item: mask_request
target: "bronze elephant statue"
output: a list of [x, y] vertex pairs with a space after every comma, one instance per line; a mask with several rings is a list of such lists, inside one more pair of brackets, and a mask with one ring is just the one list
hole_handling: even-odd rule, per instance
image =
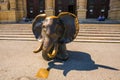
[[69, 58], [68, 54], [66, 50], [66, 44], [74, 40], [76, 37], [79, 31], [79, 23], [77, 18], [74, 14], [67, 12], [62, 12], [57, 16], [46, 16], [46, 14], [41, 14], [35, 17], [35, 18], [32, 25], [32, 30], [35, 37], [39, 42], [40, 43], [38, 48], [32, 52], [37, 53], [41, 51], [42, 51], [42, 57], [46, 60], [48, 61], [53, 59], [56, 58], [63, 60], [67, 60]]

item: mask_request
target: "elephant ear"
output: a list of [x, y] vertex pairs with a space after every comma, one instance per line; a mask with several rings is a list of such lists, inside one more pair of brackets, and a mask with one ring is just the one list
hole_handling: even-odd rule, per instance
[[46, 17], [46, 14], [38, 14], [40, 15], [36, 16], [34, 20], [33, 19], [32, 30], [34, 35], [37, 40], [39, 40], [41, 37], [42, 26], [43, 22]]
[[65, 29], [60, 41], [60, 42], [67, 43], [68, 43], [74, 40], [76, 37], [79, 31], [79, 24], [78, 19], [74, 14], [67, 12], [61, 12], [58, 16], [58, 17], [62, 23], [64, 28]]

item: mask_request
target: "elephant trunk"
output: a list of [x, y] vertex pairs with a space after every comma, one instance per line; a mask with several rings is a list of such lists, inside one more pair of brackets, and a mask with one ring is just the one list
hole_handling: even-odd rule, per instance
[[42, 47], [43, 51], [43, 54], [46, 58], [53, 59], [56, 55], [58, 51], [58, 45], [59, 47], [58, 43], [54, 42], [51, 38], [45, 37], [44, 44], [43, 45], [43, 49]]

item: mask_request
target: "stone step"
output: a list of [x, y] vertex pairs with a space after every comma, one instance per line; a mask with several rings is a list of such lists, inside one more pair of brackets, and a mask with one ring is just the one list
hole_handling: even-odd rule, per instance
[[[95, 36], [112, 36], [110, 37], [114, 36], [112, 37], [116, 36], [119, 37], [120, 36], [120, 32], [80, 32], [79, 31], [78, 36], [92, 36], [90, 37]], [[18, 31], [14, 30], [8, 31], [1, 30], [0, 33], [0, 35], [33, 35], [33, 32], [29, 30], [23, 30], [25, 31], [17, 30]]]
[[120, 32], [120, 24], [113, 24], [115, 25], [111, 24], [80, 24], [80, 32], [97, 32], [95, 33], [100, 32]]
[[0, 37], [0, 40], [9, 40], [22, 41], [36, 41], [36, 39], [34, 38], [23, 38], [19, 37], [21, 38], [17, 37], [11, 37], [13, 38], [9, 37]]
[[0, 29], [24, 29], [22, 30], [27, 29], [32, 29], [32, 24], [0, 24]]
[[91, 37], [97, 37], [95, 36], [100, 37], [120, 37], [120, 34], [114, 33], [78, 33], [77, 37], [78, 36], [82, 36]]
[[[120, 43], [120, 40], [86, 40], [76, 39], [72, 42], [86, 42], [93, 43], [91, 42], [102, 43]], [[21, 41], [38, 41], [36, 39], [32, 38], [5, 38], [1, 37], [3, 38], [0, 37], [0, 40], [8, 40]]]
[[12, 29], [14, 30], [0, 30], [0, 32], [32, 32], [32, 30], [16, 30]]
[[33, 35], [33, 33], [27, 32], [15, 32], [17, 33], [9, 32], [0, 32], [0, 35]]
[[[86, 31], [92, 32], [97, 31], [103, 31], [114, 32], [118, 31], [116, 32], [120, 32], [120, 27], [118, 28], [115, 27], [114, 29], [114, 27], [105, 29], [106, 28], [101, 29], [103, 28], [97, 28], [93, 29], [90, 27], [91, 28], [87, 28], [83, 29], [85, 28], [80, 28], [81, 33], [82, 31], [85, 32], [83, 31], [87, 32]], [[6, 31], [13, 31], [11, 30], [15, 31], [19, 30], [17, 31], [25, 31], [23, 30], [28, 31], [26, 30], [31, 31], [32, 31], [32, 28], [18, 28], [20, 27], [16, 28], [17, 27], [11, 28], [13, 27], [5, 28], [1, 28], [0, 26], [0, 31], [3, 31], [1, 30]]]
[[17, 34], [13, 35], [12, 34], [10, 35], [5, 35], [7, 34], [3, 35], [0, 34], [0, 37], [4, 37], [11, 38], [34, 38], [34, 35], [15, 35]]
[[[73, 41], [76, 42], [109, 42], [116, 43], [120, 43], [120, 37], [87, 37], [81, 36], [77, 36], [75, 40]], [[0, 35], [0, 40], [14, 40], [27, 41], [36, 41], [36, 38], [35, 40], [34, 35]]]
[[74, 42], [82, 42], [93, 43], [93, 42], [96, 43], [94, 42], [99, 43], [120, 43], [120, 40], [87, 40], [75, 39]]
[[[88, 30], [84, 31], [80, 30], [79, 33], [83, 34], [81, 33], [90, 33], [88, 34], [93, 33], [91, 34], [98, 33], [116, 33], [120, 34], [120, 31], [99, 31], [101, 30], [89, 31], [90, 30], [86, 31]], [[0, 30], [0, 34], [2, 32], [14, 32], [12, 33], [17, 32], [27, 32], [32, 33], [32, 30]]]
[[100, 37], [94, 36], [95, 37], [86, 36], [88, 37], [84, 36], [77, 36], [76, 39], [79, 40], [120, 40], [120, 37]]
[[93, 31], [95, 32], [83, 31], [79, 31], [79, 34], [120, 34], [120, 32], [106, 32], [104, 31], [105, 32], [101, 31], [95, 31], [97, 32]]
[[[80, 30], [78, 34], [78, 35], [74, 41], [75, 42], [109, 42], [120, 43], [120, 25], [110, 25], [104, 24], [106, 25], [101, 24], [103, 25], [99, 24], [88, 24], [90, 25], [86, 24], [80, 24]], [[13, 25], [8, 26], [10, 25], [3, 25], [1, 26], [0, 24], [0, 40], [14, 40], [29, 41], [36, 41], [32, 32], [32, 28], [31, 24], [11, 24]]]

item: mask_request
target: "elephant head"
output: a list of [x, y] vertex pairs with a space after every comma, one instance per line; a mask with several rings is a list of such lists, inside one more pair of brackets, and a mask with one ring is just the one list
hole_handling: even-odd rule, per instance
[[33, 22], [32, 27], [33, 25], [32, 29], [35, 36], [35, 37], [39, 42], [40, 43], [38, 48], [35, 51], [34, 49], [34, 53], [37, 53], [41, 51], [42, 49], [42, 55], [45, 60], [50, 60], [56, 57], [59, 53], [62, 54], [66, 54], [66, 46], [65, 44], [70, 42], [74, 40], [76, 37], [79, 31], [79, 25], [77, 17], [73, 14], [68, 12], [63, 12], [61, 13], [57, 16], [46, 16], [46, 14], [41, 14], [36, 17]]

